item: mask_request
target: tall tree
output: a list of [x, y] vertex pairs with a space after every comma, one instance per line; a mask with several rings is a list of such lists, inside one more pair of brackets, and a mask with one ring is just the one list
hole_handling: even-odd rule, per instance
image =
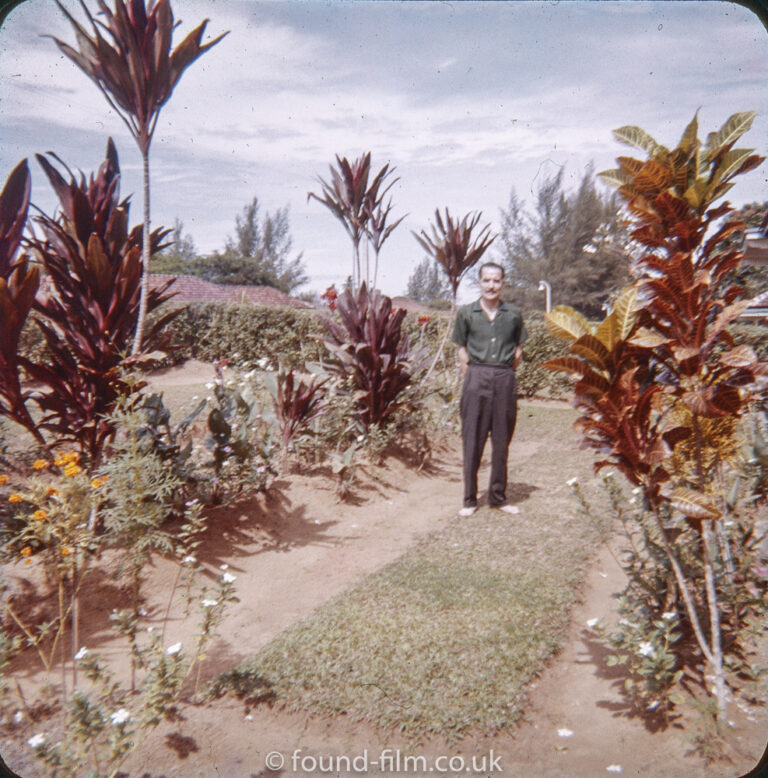
[[574, 192], [566, 192], [563, 185], [563, 171], [544, 179], [537, 190], [533, 212], [528, 211], [513, 190], [507, 209], [501, 211], [501, 247], [498, 258], [507, 268], [507, 275], [516, 302], [525, 310], [542, 308], [541, 294], [538, 289], [541, 280], [547, 280], [552, 287], [554, 302], [571, 304], [588, 317], [599, 317], [604, 306], [629, 279], [630, 255], [619, 204], [616, 197], [603, 197], [597, 189], [593, 172], [590, 166]]
[[185, 69], [206, 51], [220, 41], [227, 33], [222, 34], [209, 43], [201, 45], [207, 19], [186, 36], [187, 37], [171, 52], [173, 31], [176, 26], [169, 0], [145, 0], [121, 0], [114, 0], [114, 12], [101, 0], [96, 0], [102, 20], [96, 21], [85, 4], [80, 2], [93, 31], [90, 36], [70, 13], [56, 0], [59, 8], [73, 26], [77, 42], [77, 49], [52, 36], [59, 49], [79, 67], [97, 86], [111, 106], [127, 126], [141, 153], [143, 165], [144, 221], [143, 225], [141, 297], [132, 353], [137, 354], [141, 347], [149, 293], [150, 241], [150, 194], [149, 151], [161, 108], [167, 102]]
[[235, 218], [235, 236], [227, 239], [223, 253], [216, 252], [210, 257], [196, 261], [199, 275], [212, 282], [226, 284], [259, 285], [271, 286], [289, 294], [308, 281], [302, 259], [301, 253], [291, 258], [292, 241], [288, 207], [278, 208], [273, 214], [267, 213], [259, 221], [260, 205], [258, 198], [254, 197]]
[[414, 270], [408, 280], [407, 295], [410, 299], [426, 303], [441, 300], [449, 301], [451, 297], [450, 285], [446, 277], [435, 260], [429, 257], [424, 257]]

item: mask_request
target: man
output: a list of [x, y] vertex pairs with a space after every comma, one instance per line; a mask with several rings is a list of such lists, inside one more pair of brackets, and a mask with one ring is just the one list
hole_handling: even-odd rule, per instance
[[527, 336], [521, 313], [517, 306], [499, 299], [504, 279], [504, 268], [495, 262], [486, 262], [480, 268], [481, 298], [458, 309], [452, 340], [457, 344], [460, 367], [464, 380], [460, 408], [462, 424], [464, 491], [464, 504], [458, 515], [471, 516], [477, 508], [477, 475], [487, 437], [491, 435], [492, 453], [488, 505], [508, 513], [519, 513], [518, 508], [507, 503], [506, 497], [508, 448], [515, 428], [517, 406], [516, 373], [522, 354], [522, 344]]

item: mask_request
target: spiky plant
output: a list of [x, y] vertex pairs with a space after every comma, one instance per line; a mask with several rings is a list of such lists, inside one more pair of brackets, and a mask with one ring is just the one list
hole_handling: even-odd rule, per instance
[[323, 322], [330, 336], [323, 341], [335, 358], [326, 368], [348, 380], [355, 392], [358, 417], [363, 428], [367, 431], [374, 427], [384, 427], [391, 419], [392, 415], [402, 404], [402, 393], [414, 375], [423, 366], [423, 354], [411, 352], [407, 334], [402, 332], [402, 324], [406, 314], [405, 309], [394, 309], [390, 298], [382, 295], [378, 290], [369, 291], [364, 282], [357, 293], [347, 290], [337, 298], [337, 310], [341, 323], [326, 316]]
[[[53, 433], [57, 441], [74, 440], [93, 466], [98, 465], [103, 444], [113, 432], [109, 416], [119, 397], [132, 390], [122, 376], [139, 312], [140, 299], [142, 227], [128, 228], [129, 200], [119, 200], [120, 170], [115, 146], [109, 138], [105, 159], [95, 175], [65, 178], [45, 156], [37, 157], [58, 197], [61, 209], [55, 218], [42, 213], [33, 220], [40, 233], [31, 237], [30, 246], [45, 271], [47, 284], [35, 300], [32, 310], [53, 360], [45, 364], [19, 356], [19, 363], [27, 374], [44, 385], [33, 397], [44, 414], [37, 427]], [[172, 311], [159, 318], [141, 339], [142, 352], [149, 352], [162, 343], [164, 327], [179, 311]], [[150, 291], [147, 302], [148, 310], [155, 310], [169, 297], [167, 284]], [[151, 251], [161, 250], [167, 231], [155, 230], [150, 235]]]
[[149, 157], [150, 147], [161, 109], [169, 99], [186, 68], [223, 38], [227, 32], [205, 44], [201, 42], [208, 20], [204, 20], [172, 51], [173, 30], [176, 26], [169, 0], [140, 0], [114, 0], [114, 10], [110, 10], [103, 0], [96, 0], [102, 20], [96, 20], [82, 0], [80, 4], [91, 26], [90, 35], [58, 0], [56, 4], [72, 25], [76, 38], [76, 48], [52, 36], [59, 49], [81, 69], [97, 86], [109, 104], [126, 124], [142, 155], [144, 208], [142, 270], [140, 307], [132, 349], [134, 355], [141, 349], [149, 290], [150, 248], [150, 180]]
[[424, 380], [428, 378], [442, 355], [456, 308], [456, 301], [460, 282], [467, 272], [479, 262], [485, 252], [495, 240], [496, 236], [491, 234], [491, 224], [485, 224], [473, 238], [473, 232], [479, 223], [482, 213], [466, 214], [463, 218], [454, 220], [446, 207], [444, 220], [437, 208], [435, 212], [435, 224], [431, 225], [431, 235], [424, 230], [419, 234], [412, 232], [417, 241], [428, 254], [435, 259], [445, 273], [450, 283], [452, 295], [451, 316], [437, 352]]
[[[356, 291], [363, 282], [372, 289], [367, 245], [369, 240], [374, 248], [376, 260], [373, 281], [375, 287], [378, 268], [378, 258], [382, 245], [405, 216], [387, 226], [387, 220], [392, 207], [391, 198], [385, 207], [384, 198], [398, 178], [392, 179], [384, 186], [385, 182], [395, 171], [385, 164], [368, 185], [371, 163], [371, 151], [351, 162], [345, 157], [336, 156], [337, 169], [329, 165], [330, 177], [328, 181], [318, 176], [323, 196], [310, 192], [307, 199], [314, 199], [326, 206], [343, 225], [353, 244], [353, 287]], [[366, 247], [365, 278], [362, 274], [360, 244], [365, 237]]]
[[22, 389], [19, 368], [18, 346], [22, 330], [30, 312], [39, 286], [39, 268], [31, 264], [27, 255], [21, 251], [21, 241], [27, 218], [31, 185], [28, 165], [26, 159], [19, 163], [9, 176], [0, 195], [0, 330], [2, 334], [0, 341], [0, 416], [6, 416], [30, 431], [41, 444], [45, 442], [26, 406], [30, 393]]

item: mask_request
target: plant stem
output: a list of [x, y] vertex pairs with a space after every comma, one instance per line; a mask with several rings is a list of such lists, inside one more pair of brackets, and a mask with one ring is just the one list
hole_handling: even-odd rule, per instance
[[143, 339], [149, 289], [149, 275], [151, 255], [150, 248], [150, 189], [149, 166], [149, 148], [142, 150], [144, 207], [143, 212], [144, 218], [143, 225], [142, 266], [141, 287], [139, 309], [131, 355], [137, 354], [141, 349]]
[[719, 604], [718, 602], [712, 563], [713, 541], [712, 528], [709, 520], [703, 520], [701, 529], [702, 535], [702, 554], [705, 567], [705, 579], [710, 618], [712, 647], [712, 658], [711, 663], [714, 671], [718, 716], [718, 723], [723, 724], [726, 720], [727, 701], [726, 697], [727, 689], [724, 674]]
[[714, 658], [702, 629], [698, 616], [686, 579], [669, 541], [662, 520], [658, 513], [658, 506], [653, 505], [653, 512], [664, 550], [669, 560], [682, 595], [688, 616], [700, 649], [708, 662], [714, 666]]

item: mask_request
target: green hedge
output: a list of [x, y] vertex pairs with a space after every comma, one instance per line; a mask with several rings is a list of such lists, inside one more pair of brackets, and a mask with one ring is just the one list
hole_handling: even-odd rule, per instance
[[[171, 361], [180, 362], [193, 357], [208, 362], [223, 358], [239, 363], [267, 358], [274, 367], [280, 362], [287, 368], [302, 369], [306, 361], [317, 361], [327, 353], [320, 339], [325, 334], [320, 317], [328, 312], [310, 310], [218, 303], [193, 303], [184, 307], [181, 313], [169, 326], [169, 334], [175, 347]], [[528, 339], [524, 347], [524, 359], [518, 374], [518, 385], [521, 396], [569, 397], [571, 384], [567, 376], [540, 369], [539, 365], [550, 358], [568, 354], [567, 342], [550, 337], [542, 320], [534, 318], [527, 321]], [[419, 323], [420, 314], [408, 313], [404, 325], [412, 346], [422, 345], [434, 354], [445, 331], [449, 318], [445, 313], [432, 312], [427, 323]], [[762, 359], [768, 359], [768, 326], [738, 323], [729, 327], [737, 345], [744, 343], [752, 346]], [[20, 351], [35, 360], [46, 352], [40, 330], [29, 321], [22, 332]], [[444, 361], [448, 366], [456, 364], [455, 348], [448, 339]]]

